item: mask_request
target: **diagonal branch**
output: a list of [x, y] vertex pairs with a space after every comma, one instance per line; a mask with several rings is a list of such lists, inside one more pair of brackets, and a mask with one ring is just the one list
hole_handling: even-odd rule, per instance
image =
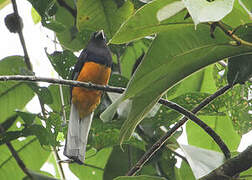
[[[32, 180], [33, 178], [33, 177], [30, 173], [26, 167], [26, 166], [19, 156], [18, 154], [10, 142], [6, 142], [6, 144], [12, 155], [16, 161], [18, 165], [25, 174]], [[1, 123], [0, 126], [0, 134], [4, 133], [5, 130], [4, 129]]]
[[[127, 174], [129, 176], [135, 175], [142, 167], [164, 144], [173, 134], [176, 131], [189, 119], [186, 117], [184, 117], [174, 125], [171, 129], [167, 131], [167, 133], [163, 136], [147, 151], [145, 153], [135, 165]], [[196, 107], [192, 110], [192, 113], [196, 113], [195, 114], [200, 111], [200, 110], [206, 106], [215, 99], [226, 92], [226, 91], [230, 89], [232, 87], [229, 85], [227, 85], [216, 92], [212, 95], [208, 97], [204, 100]]]

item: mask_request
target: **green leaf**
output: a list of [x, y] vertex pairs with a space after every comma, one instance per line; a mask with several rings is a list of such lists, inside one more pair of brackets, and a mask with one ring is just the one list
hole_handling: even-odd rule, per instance
[[247, 81], [248, 81], [251, 76], [252, 78], [252, 55], [241, 55], [243, 56], [238, 56], [230, 58], [229, 58], [228, 62], [228, 66], [227, 79], [229, 84], [232, 85], [237, 84], [235, 83], [243, 84]]
[[[28, 169], [30, 169], [34, 171], [39, 171], [41, 167], [44, 163], [48, 157], [50, 153], [51, 152], [42, 148], [41, 147], [38, 141], [34, 138], [29, 137], [22, 141], [16, 140], [12, 142], [12, 144], [15, 149], [18, 153], [19, 156], [22, 160]], [[3, 146], [0, 146], [1, 157], [0, 162], [0, 179], [10, 180], [17, 179], [21, 179], [25, 177], [26, 176], [20, 168], [15, 160], [7, 147], [2, 145]]]
[[103, 29], [109, 40], [112, 36], [118, 29], [125, 20], [132, 14], [134, 10], [134, 6], [131, 2], [130, 0], [125, 1], [121, 6], [118, 4], [113, 0], [109, 0], [105, 1], [101, 0], [88, 0], [84, 1], [77, 1], [77, 26], [80, 31], [87, 29], [95, 31]]
[[[231, 151], [236, 151], [239, 145], [241, 138], [235, 131], [231, 121], [230, 120], [227, 116], [199, 116], [199, 118], [209, 125], [221, 138], [226, 144], [230, 150]], [[220, 151], [219, 147], [216, 144], [213, 140], [204, 130], [194, 123], [190, 121], [186, 123], [186, 128], [188, 143], [195, 146], [211, 150]], [[200, 141], [199, 139], [198, 137], [200, 137]]]
[[56, 14], [54, 13], [49, 13], [53, 11], [55, 12], [56, 8], [54, 0], [39, 1], [35, 0], [28, 0], [33, 6], [33, 7], [40, 15], [43, 19], [47, 19], [51, 16], [50, 15]]
[[[223, 22], [234, 28], [235, 28], [241, 25], [242, 24], [251, 23], [251, 13], [250, 16], [248, 14], [241, 5], [240, 6], [239, 0], [235, 0], [234, 2], [233, 9], [225, 18], [224, 16]], [[250, 11], [252, 7], [252, 5], [248, 6], [247, 6]], [[240, 0], [243, 2], [249, 1], [251, 0]]]
[[71, 171], [80, 179], [86, 179], [93, 180], [102, 179], [104, 171], [105, 166], [110, 155], [112, 151], [112, 148], [105, 148], [95, 154], [90, 156], [90, 155], [92, 152], [92, 150], [90, 150], [86, 153], [86, 157], [85, 164], [87, 165], [81, 166], [76, 163], [70, 164], [69, 166]]
[[179, 169], [179, 174], [181, 178], [181, 180], [184, 180], [186, 178], [188, 180], [196, 180], [190, 167], [185, 161], [182, 161], [181, 167]]
[[77, 62], [77, 58], [72, 52], [68, 50], [65, 50], [61, 52], [57, 51], [56, 51], [52, 54], [48, 54], [47, 52], [47, 55], [51, 63], [54, 68], [55, 71], [64, 79], [71, 79], [72, 69], [72, 68], [75, 64]]
[[35, 114], [30, 113], [28, 112], [24, 112], [17, 110], [16, 112], [18, 116], [20, 116], [25, 123], [25, 124], [29, 126], [29, 125], [33, 124], [34, 121], [37, 115]]
[[6, 6], [6, 5], [10, 3], [10, 0], [0, 0], [0, 10]]
[[66, 28], [66, 27], [63, 23], [53, 20], [49, 21], [42, 21], [42, 25], [46, 27], [51, 30], [52, 30], [56, 33], [60, 33], [64, 31]]
[[219, 166], [224, 163], [225, 159], [224, 155], [218, 152], [208, 150], [188, 145], [181, 145], [181, 147], [189, 164], [192, 169], [194, 176], [198, 179], [208, 174]]
[[208, 26], [202, 25], [198, 27], [197, 31], [195, 31], [192, 24], [176, 24], [170, 25], [167, 31], [161, 33], [156, 37], [144, 59], [131, 79], [128, 85], [126, 92], [106, 110], [102, 117], [110, 118], [106, 112], [111, 112], [110, 117], [119, 103], [127, 99], [131, 100], [131, 110], [127, 120], [126, 120], [121, 129], [120, 141], [122, 142], [130, 137], [137, 125], [145, 116], [156, 103], [161, 96], [170, 88], [178, 82], [187, 76], [212, 63], [224, 58], [245, 53], [252, 52], [252, 48], [243, 46], [232, 46], [228, 37], [221, 31], [216, 30], [216, 38], [212, 39], [210, 36], [206, 36], [209, 32]]
[[[112, 179], [123, 174], [126, 174], [129, 169], [129, 168], [131, 165], [129, 161], [130, 158], [132, 163], [138, 160], [144, 152], [144, 151], [137, 149], [132, 146], [127, 146], [124, 151], [118, 146], [114, 146], [106, 165], [104, 170], [103, 179]], [[119, 165], [120, 163], [120, 167]]]
[[[120, 44], [128, 42], [147, 36], [155, 33], [160, 32], [166, 29], [166, 25], [163, 25], [163, 20], [162, 22], [158, 20], [157, 15], [158, 11], [163, 8], [169, 4], [179, 1], [175, 0], [171, 0], [165, 1], [161, 0], [157, 0], [149, 3], [148, 3], [141, 8], [136, 11], [121, 27], [113, 37], [110, 43], [115, 44]], [[184, 22], [183, 19], [183, 14], [180, 19]]]
[[13, 124], [17, 119], [18, 117], [18, 115], [16, 114], [8, 118], [2, 123], [1, 124], [2, 128], [3, 126], [4, 131], [7, 131]]
[[[32, 176], [34, 180], [58, 180], [58, 179], [48, 176], [45, 175], [31, 170], [29, 170], [29, 172]], [[27, 175], [24, 179], [23, 177], [23, 180], [30, 180], [30, 179]]]
[[234, 0], [216, 0], [211, 2], [198, 0], [183, 0], [187, 9], [191, 16], [193, 20], [195, 25], [196, 25], [203, 22], [215, 22], [219, 21], [232, 11], [233, 7]]
[[109, 85], [117, 87], [126, 87], [129, 80], [125, 77], [119, 74], [113, 74], [115, 73], [111, 74], [110, 80], [109, 81]]
[[[21, 109], [31, 100], [34, 95], [33, 91], [24, 83], [20, 82], [0, 82], [0, 101], [1, 117], [0, 122], [4, 121], [6, 118], [11, 116], [15, 113], [15, 109]], [[26, 67], [23, 57], [19, 56], [11, 56], [5, 58], [0, 61], [0, 75], [15, 75], [20, 74], [20, 71]]]
[[[55, 16], [55, 20], [61, 23], [65, 26], [65, 30], [61, 32], [57, 32], [56, 34], [58, 39], [59, 40], [61, 45], [66, 49], [73, 50], [71, 51], [76, 51], [84, 48], [86, 43], [87, 43], [92, 32], [93, 31], [88, 30], [81, 32], [78, 31], [75, 24], [75, 19], [65, 8], [61, 7], [58, 6], [57, 12], [56, 12]], [[72, 4], [75, 2], [71, 1], [67, 1], [65, 2], [71, 2]]]
[[[88, 139], [88, 145], [93, 148], [94, 148], [99, 151], [100, 150], [107, 147], [112, 147], [116, 145], [119, 145], [118, 138], [118, 137], [120, 133], [120, 128], [122, 123], [123, 122], [119, 120], [107, 122], [107, 123], [102, 122], [100, 119], [96, 118], [94, 118], [92, 124]], [[125, 144], [131, 144], [131, 145], [140, 149], [145, 150], [145, 143], [137, 138], [135, 137], [130, 140], [125, 142]]]
[[40, 87], [36, 84], [32, 83], [28, 83], [29, 87], [36, 93], [43, 104], [52, 104], [53, 102], [52, 94], [50, 92], [47, 87]]
[[165, 178], [152, 176], [142, 175], [138, 176], [130, 176], [132, 177], [128, 176], [122, 176], [112, 179], [115, 180], [165, 180]]
[[121, 59], [121, 67], [122, 75], [128, 78], [129, 79], [131, 77], [134, 65], [135, 64], [137, 59], [142, 55], [143, 55], [143, 53], [147, 51], [149, 47], [144, 41], [145, 40], [142, 40], [134, 42], [133, 43], [128, 45], [124, 53], [122, 54]]
[[231, 115], [229, 117], [232, 121], [232, 123], [236, 132], [241, 136], [246, 133], [250, 131], [252, 128], [250, 124], [252, 119], [252, 114], [249, 112], [252, 110], [252, 106], [250, 104], [251, 100], [248, 99], [249, 95], [251, 91], [251, 83], [246, 83], [248, 84], [242, 85], [243, 86], [238, 85], [232, 88], [229, 93], [227, 93], [226, 92], [224, 101], [226, 105], [226, 110], [227, 108], [229, 114]]
[[20, 131], [8, 131], [2, 134], [1, 135], [0, 141], [0, 145], [10, 141], [12, 141], [21, 137], [26, 137], [36, 135], [41, 145], [55, 145], [55, 143], [53, 139], [52, 133], [42, 126], [42, 125], [35, 124], [24, 128]]
[[[55, 112], [57, 112], [61, 114], [63, 113], [62, 110], [62, 105], [60, 91], [60, 87], [57, 85], [50, 85], [48, 88], [51, 94], [53, 94], [52, 99], [53, 97], [53, 103], [49, 105], [54, 111]], [[70, 101], [70, 90], [68, 86], [62, 86], [62, 91], [64, 103], [65, 107], [63, 108], [67, 111], [69, 111], [70, 107], [69, 109]]]

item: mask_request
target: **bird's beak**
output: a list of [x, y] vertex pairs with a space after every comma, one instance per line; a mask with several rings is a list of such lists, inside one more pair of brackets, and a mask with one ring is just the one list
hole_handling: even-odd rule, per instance
[[97, 33], [95, 36], [96, 39], [105, 39], [104, 31], [102, 30], [101, 30], [98, 32]]

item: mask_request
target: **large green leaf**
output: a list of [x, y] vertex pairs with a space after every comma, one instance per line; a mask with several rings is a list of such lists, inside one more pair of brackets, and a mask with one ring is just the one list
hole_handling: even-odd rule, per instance
[[[22, 109], [26, 104], [34, 95], [33, 91], [24, 83], [20, 82], [0, 82], [0, 109], [1, 109], [0, 113], [1, 117], [0, 118], [0, 122], [4, 121], [6, 118], [14, 114], [15, 109]], [[0, 75], [13, 75], [20, 74], [20, 70], [24, 69], [26, 67], [24, 61], [23, 57], [19, 56], [11, 56], [5, 58], [0, 61]]]
[[[39, 171], [41, 167], [48, 157], [50, 153], [50, 151], [42, 148], [41, 147], [38, 141], [34, 138], [30, 137], [22, 141], [16, 140], [12, 143], [12, 144], [15, 149], [18, 153], [18, 154], [23, 161], [27, 168], [35, 171]], [[6, 145], [1, 145], [0, 148], [1, 155], [0, 160], [0, 179], [10, 180], [17, 179], [21, 179], [26, 176], [20, 168], [10, 152]]]
[[176, 24], [168, 26], [166, 31], [159, 34], [153, 42], [147, 54], [132, 78], [129, 83], [126, 92], [115, 102], [104, 112], [109, 112], [101, 118], [112, 118], [107, 116], [109, 113], [113, 113], [115, 107], [122, 101], [129, 98], [131, 102], [131, 110], [128, 118], [122, 126], [120, 140], [122, 141], [129, 138], [133, 132], [137, 124], [141, 121], [151, 108], [155, 105], [158, 100], [166, 91], [168, 89], [187, 76], [212, 63], [230, 56], [239, 55], [243, 53], [252, 53], [252, 47], [244, 46], [235, 46], [230, 44], [230, 39], [223, 32], [218, 30], [215, 32], [216, 38], [212, 39], [209, 35], [209, 28], [205, 25], [199, 25], [196, 32], [193, 24]]
[[[231, 121], [230, 120], [227, 116], [199, 116], [199, 118], [209, 125], [221, 138], [226, 144], [229, 147], [230, 151], [236, 151], [239, 145], [241, 138], [235, 131]], [[188, 121], [186, 127], [188, 142], [191, 145], [211, 150], [220, 151], [219, 147], [218, 146], [208, 134], [197, 125], [190, 121]]]
[[88, 0], [84, 1], [77, 1], [77, 26], [80, 31], [87, 29], [95, 31], [103, 29], [110, 40], [112, 36], [126, 19], [132, 14], [134, 10], [134, 6], [131, 2], [130, 0], [125, 1], [123, 4], [118, 4], [120, 3], [113, 0]]
[[[57, 11], [55, 15], [55, 21], [64, 25], [64, 30], [62, 31], [56, 32], [57, 37], [60, 42], [61, 46], [62, 46], [66, 49], [71, 49], [69, 50], [75, 51], [79, 50], [85, 47], [85, 44], [88, 42], [90, 35], [93, 32], [86, 30], [88, 31], [79, 32], [75, 26], [76, 20], [65, 8], [58, 6]], [[70, 0], [68, 0], [64, 2], [68, 2], [72, 7], [74, 2]]]
[[252, 78], [252, 55], [242, 55], [244, 56], [239, 56], [231, 58], [228, 61], [228, 66], [227, 79], [229, 84], [232, 85], [236, 84], [237, 83], [243, 84], [247, 81], [248, 81], [251, 76]]
[[[120, 44], [128, 42], [134, 40], [162, 31], [166, 29], [166, 26], [163, 24], [167, 22], [165, 21], [159, 21], [157, 15], [158, 11], [161, 9], [174, 2], [179, 2], [176, 0], [157, 0], [149, 3], [144, 6], [136, 11], [121, 27], [114, 36], [111, 41], [111, 43], [116, 44]], [[183, 18], [184, 14], [181, 14], [180, 18], [180, 22], [184, 22]], [[167, 9], [168, 12], [169, 10], [173, 11], [173, 7], [171, 6], [169, 7], [172, 9]], [[179, 12], [181, 11], [179, 9], [174, 15]]]
[[179, 173], [181, 180], [184, 180], [186, 178], [188, 180], [196, 180], [190, 167], [189, 164], [184, 161], [182, 161], [181, 167], [179, 169]]
[[[247, 23], [251, 23], [251, 18], [248, 14], [239, 3], [239, 1], [237, 0], [234, 1], [233, 9], [223, 20], [223, 22], [234, 28], [235, 28], [240, 25]], [[252, 5], [250, 0], [240, 0], [243, 2], [250, 1], [250, 7], [248, 4], [247, 8], [251, 11]]]

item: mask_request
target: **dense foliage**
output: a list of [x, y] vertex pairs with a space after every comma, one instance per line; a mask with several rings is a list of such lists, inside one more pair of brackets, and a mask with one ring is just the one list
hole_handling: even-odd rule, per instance
[[[134, 179], [145, 180], [166, 179], [179, 180], [185, 179], [189, 180], [201, 177], [222, 164], [224, 158], [219, 147], [205, 131], [191, 121], [187, 122], [186, 129], [180, 128], [155, 154], [143, 167], [134, 178], [123, 177], [148, 149], [170, 129], [182, 116], [178, 112], [157, 103], [161, 97], [176, 103], [187, 109], [191, 110], [207, 97], [228, 84], [233, 86], [228, 92], [216, 99], [198, 113], [198, 117], [212, 128], [221, 137], [234, 156], [240, 143], [242, 135], [252, 130], [251, 82], [252, 70], [252, 34], [251, 13], [245, 10], [252, 10], [252, 0], [242, 0], [242, 6], [239, 0], [217, 0], [213, 1], [183, 0], [156, 0], [152, 1], [136, 0], [78, 0], [76, 4], [74, 0], [28, 0], [33, 7], [31, 14], [35, 23], [40, 23], [45, 27], [55, 32], [58, 42], [64, 49], [47, 55], [55, 71], [64, 79], [70, 79], [70, 75], [77, 58], [74, 53], [84, 48], [91, 34], [98, 30], [104, 29], [113, 57], [113, 71], [109, 85], [119, 87], [125, 87], [126, 91], [122, 94], [105, 92], [100, 105], [96, 110], [89, 137], [85, 165], [81, 166], [75, 163], [69, 164], [70, 170], [80, 179], [97, 180], [102, 179], [109, 180]], [[68, 120], [70, 108], [69, 86], [63, 86], [61, 95], [60, 86], [52, 84], [48, 87], [40, 87], [34, 83], [17, 81], [19, 82], [0, 82], [0, 121], [1, 125], [0, 142], [0, 179], [20, 179], [27, 177], [16, 162], [5, 143], [10, 142], [35, 179], [46, 179], [61, 178], [53, 150], [61, 150], [66, 134], [67, 126], [64, 122], [64, 117]], [[0, 75], [29, 75], [33, 73], [26, 65], [23, 56], [10, 56], [0, 60]], [[42, 106], [46, 105], [46, 109], [37, 115], [26, 111], [25, 106], [34, 96], [38, 96]], [[52, 163], [57, 172], [55, 177], [39, 170], [45, 162]], [[188, 145], [181, 145], [177, 141], [183, 132], [187, 134]], [[10, 1], [0, 0], [0, 9]], [[136, 61], [142, 61], [134, 73], [133, 70]], [[177, 159], [182, 159], [182, 166], [175, 166]], [[252, 175], [251, 168], [240, 175]], [[182, 158], [175, 150], [183, 149]], [[21, 126], [17, 127], [17, 121]]]

